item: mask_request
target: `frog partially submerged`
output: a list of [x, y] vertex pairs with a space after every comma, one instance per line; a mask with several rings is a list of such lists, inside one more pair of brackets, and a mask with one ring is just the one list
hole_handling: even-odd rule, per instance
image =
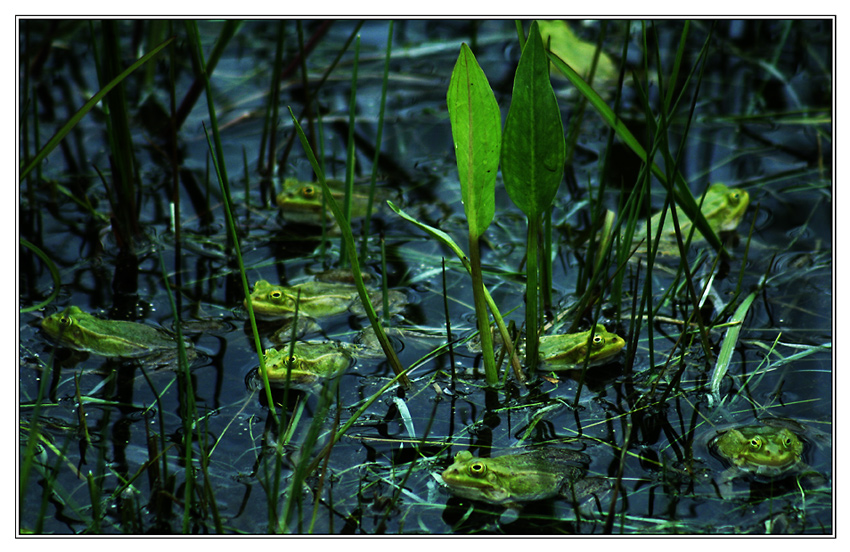
[[[261, 319], [272, 320], [290, 318], [294, 316], [297, 299], [299, 316], [314, 318], [324, 318], [345, 313], [350, 311], [356, 314], [365, 314], [356, 286], [348, 284], [314, 281], [288, 286], [274, 285], [265, 280], [260, 280], [255, 283], [251, 296], [252, 307], [256, 316]], [[404, 294], [395, 290], [389, 290], [388, 294], [391, 312], [397, 311], [406, 301]], [[370, 292], [370, 299], [378, 312], [382, 303], [381, 292]], [[246, 308], [248, 304], [246, 299], [244, 303]]]
[[[288, 178], [283, 181], [282, 190], [276, 197], [276, 203], [281, 209], [284, 219], [296, 223], [315, 225], [320, 225], [324, 217], [326, 221], [333, 222], [333, 212], [326, 205], [324, 215], [322, 211], [323, 199], [323, 191], [320, 183], [304, 182], [292, 178]], [[351, 218], [357, 218], [366, 216], [369, 204], [368, 194], [355, 191], [351, 196]], [[326, 180], [334, 198], [341, 207], [344, 200], [344, 183], [333, 180]], [[373, 212], [380, 206], [380, 200], [385, 195], [382, 191], [376, 190]]]
[[766, 418], [759, 420], [760, 424], [737, 426], [722, 430], [710, 438], [708, 445], [713, 454], [730, 466], [715, 479], [720, 496], [726, 498], [732, 495], [733, 481], [740, 478], [750, 479], [755, 485], [796, 477], [807, 485], [821, 485], [826, 479], [807, 465], [803, 459], [805, 445], [802, 436], [807, 429], [794, 421], [780, 418]]
[[[706, 193], [700, 210], [715, 234], [725, 231], [732, 231], [737, 228], [749, 204], [749, 195], [746, 190], [729, 187], [721, 183], [715, 183], [710, 186]], [[672, 215], [668, 212], [664, 218], [658, 252], [662, 255], [678, 255], [679, 251]], [[693, 223], [681, 210], [677, 209], [678, 220], [683, 239], [690, 233]], [[662, 216], [660, 212], [651, 217], [651, 231], [655, 236]], [[646, 236], [645, 223], [635, 229], [635, 239], [642, 239]], [[705, 240], [699, 230], [695, 230], [692, 245]]]
[[491, 458], [476, 458], [467, 450], [456, 454], [453, 464], [441, 474], [442, 480], [454, 495], [491, 504], [503, 505], [516, 507], [517, 503], [540, 500], [561, 496], [571, 500], [578, 500], [601, 489], [601, 481], [596, 478], [585, 478], [589, 457], [581, 452], [563, 449], [549, 448]]
[[[163, 330], [141, 323], [116, 320], [105, 320], [83, 311], [75, 306], [69, 306], [64, 310], [42, 319], [41, 326], [48, 335], [62, 345], [75, 350], [108, 357], [138, 358], [145, 357], [160, 364], [165, 364], [175, 361], [178, 353], [177, 339]], [[191, 361], [194, 356], [194, 351], [187, 342], [187, 355]]]
[[[278, 349], [269, 349], [264, 352], [264, 361], [268, 375], [269, 385], [275, 387], [285, 386], [287, 372], [287, 361], [291, 359], [290, 376], [290, 385], [297, 389], [312, 389], [320, 380], [332, 377], [342, 372], [352, 364], [352, 357], [349, 351], [341, 344], [334, 342], [300, 341], [295, 343], [293, 354], [290, 359], [288, 344]], [[262, 379], [258, 373], [257, 378]]]
[[583, 332], [568, 334], [541, 336], [539, 342], [539, 357], [548, 370], [556, 371], [582, 368], [587, 358], [588, 366], [596, 366], [608, 363], [624, 348], [625, 342], [620, 336], [606, 330], [605, 326], [597, 324], [594, 331], [590, 330]]
[[803, 444], [796, 434], [786, 427], [778, 427], [767, 425], [748, 425], [729, 429], [716, 436], [709, 445], [722, 458], [734, 466], [733, 470], [765, 478], [775, 478], [792, 472], [803, 465], [802, 460]]

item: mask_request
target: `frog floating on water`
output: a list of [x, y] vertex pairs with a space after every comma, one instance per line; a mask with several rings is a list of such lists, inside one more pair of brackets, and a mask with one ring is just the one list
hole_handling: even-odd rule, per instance
[[729, 429], [717, 435], [710, 445], [716, 450], [717, 454], [733, 465], [735, 470], [763, 477], [772, 478], [786, 474], [801, 466], [802, 460], [803, 444], [796, 434], [785, 427], [776, 427], [768, 425], [749, 425]]
[[[276, 197], [276, 203], [281, 209], [285, 220], [297, 223], [316, 225], [321, 225], [324, 216], [325, 220], [333, 222], [333, 212], [326, 206], [324, 215], [322, 211], [323, 199], [323, 191], [320, 183], [303, 182], [292, 178], [286, 178], [283, 183], [282, 190]], [[368, 192], [364, 194], [356, 191], [351, 196], [351, 218], [357, 218], [366, 216], [369, 204]], [[344, 183], [334, 180], [326, 180], [332, 195], [341, 207], [344, 200]], [[374, 210], [380, 205], [379, 201], [385, 194], [381, 191], [376, 189]]]
[[[597, 324], [591, 340], [591, 330], [570, 334], [541, 336], [539, 343], [539, 357], [549, 370], [557, 371], [582, 368], [586, 359], [588, 360], [588, 366], [598, 366], [609, 362], [623, 349], [625, 342], [620, 336], [606, 330], [605, 326]], [[588, 359], [588, 347], [590, 351]]]
[[[333, 342], [300, 341], [295, 343], [290, 370], [290, 384], [293, 388], [302, 389], [311, 389], [322, 379], [332, 377], [342, 372], [352, 364], [352, 357], [349, 351], [341, 344]], [[288, 344], [278, 349], [267, 349], [264, 354], [264, 360], [270, 386], [277, 387], [285, 385], [287, 369], [287, 360], [289, 360], [289, 349]], [[258, 373], [257, 377], [262, 378]]]
[[[63, 310], [43, 319], [41, 325], [47, 334], [62, 345], [75, 350], [108, 357], [138, 358], [147, 357], [161, 364], [176, 360], [178, 349], [176, 338], [164, 331], [145, 324], [127, 321], [113, 320], [105, 320], [85, 312], [75, 306], [70, 306]], [[194, 350], [187, 345], [187, 355], [190, 359], [194, 357]]]
[[586, 468], [591, 460], [586, 454], [570, 450], [549, 448], [491, 458], [475, 458], [468, 450], [457, 453], [453, 464], [440, 474], [443, 481], [454, 495], [491, 504], [514, 506], [518, 503], [546, 499], [560, 495], [571, 500], [577, 500], [599, 490], [604, 482], [595, 478], [585, 478]]
[[[749, 204], [749, 195], [746, 190], [731, 188], [721, 183], [715, 183], [710, 186], [706, 194], [700, 209], [714, 233], [736, 230]], [[658, 252], [662, 255], [678, 255], [679, 251], [672, 217], [668, 211], [664, 220]], [[679, 224], [683, 239], [690, 233], [693, 223], [681, 210], [677, 209]], [[662, 213], [656, 213], [651, 219], [651, 230], [653, 234], [657, 232]], [[635, 229], [635, 239], [642, 239], [646, 236], [645, 223]], [[699, 230], [695, 230], [692, 244], [705, 240]]]
[[806, 431], [805, 427], [792, 420], [777, 418], [760, 419], [760, 424], [737, 426], [719, 432], [710, 439], [708, 446], [714, 454], [731, 466], [722, 472], [716, 480], [721, 497], [731, 496], [732, 483], [735, 479], [746, 478], [758, 483], [771, 482], [794, 476], [802, 479], [806, 486], [823, 484], [827, 479], [810, 468], [803, 460], [804, 442], [800, 436]]
[[[299, 316], [314, 318], [325, 318], [351, 311], [356, 314], [365, 313], [356, 287], [348, 284], [312, 281], [291, 286], [274, 285], [265, 280], [260, 280], [255, 283], [251, 296], [252, 305], [255, 315], [259, 318], [269, 320], [291, 318], [294, 314], [297, 299]], [[396, 290], [389, 290], [388, 294], [391, 311], [394, 312], [406, 302], [404, 294]], [[382, 302], [381, 292], [370, 292], [370, 299], [378, 312]], [[300, 299], [296, 298], [300, 289]], [[247, 299], [244, 303], [247, 309]]]

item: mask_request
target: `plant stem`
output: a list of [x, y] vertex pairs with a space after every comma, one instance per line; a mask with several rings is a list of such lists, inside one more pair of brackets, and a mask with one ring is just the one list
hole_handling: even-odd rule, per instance
[[538, 298], [538, 239], [540, 223], [540, 216], [528, 219], [527, 240], [527, 254], [526, 309], [526, 364], [532, 373], [536, 368], [538, 351], [538, 323], [539, 319]]
[[483, 356], [485, 375], [488, 386], [495, 387], [500, 383], [495, 363], [492, 338], [485, 300], [483, 280], [480, 261], [479, 240], [470, 233], [469, 244], [472, 284], [473, 296], [478, 325]]

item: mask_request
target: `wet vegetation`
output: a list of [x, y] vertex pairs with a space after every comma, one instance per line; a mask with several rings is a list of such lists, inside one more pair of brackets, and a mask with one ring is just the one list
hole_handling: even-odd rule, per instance
[[[833, 534], [832, 219], [832, 21], [219, 21], [21, 20], [19, 83], [19, 531], [23, 534]], [[517, 472], [487, 495], [473, 482], [515, 468]]]

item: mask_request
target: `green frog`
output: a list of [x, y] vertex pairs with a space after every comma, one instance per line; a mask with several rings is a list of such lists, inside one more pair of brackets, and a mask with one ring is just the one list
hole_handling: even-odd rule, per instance
[[[269, 320], [291, 318], [295, 311], [296, 299], [300, 289], [299, 310], [299, 316], [313, 318], [325, 318], [350, 311], [356, 314], [364, 314], [365, 312], [356, 287], [348, 284], [314, 281], [288, 286], [273, 285], [263, 279], [255, 283], [251, 298], [254, 313], [259, 318]], [[404, 294], [395, 290], [388, 291], [391, 312], [396, 312], [406, 301]], [[376, 310], [380, 311], [382, 301], [380, 292], [370, 292], [370, 298]], [[247, 299], [244, 303], [247, 309]]]
[[581, 369], [590, 349], [588, 366], [596, 366], [608, 363], [622, 350], [625, 344], [625, 340], [613, 332], [608, 332], [603, 324], [597, 324], [591, 341], [591, 331], [569, 334], [541, 336], [539, 344], [539, 356], [541, 361], [546, 364], [546, 368], [554, 371], [574, 369]]
[[829, 479], [809, 467], [803, 460], [804, 442], [801, 436], [806, 435], [809, 439], [815, 432], [792, 420], [781, 418], [766, 418], [759, 420], [760, 424], [737, 426], [722, 430], [710, 437], [708, 445], [713, 453], [731, 466], [715, 477], [716, 489], [721, 498], [729, 498], [733, 496], [733, 481], [740, 478], [750, 479], [753, 484], [770, 483], [792, 477], [796, 478], [797, 484], [807, 488], [823, 488], [829, 485]]
[[[283, 183], [282, 190], [276, 197], [276, 203], [281, 208], [284, 219], [292, 222], [305, 224], [320, 225], [322, 221], [323, 190], [320, 183], [303, 182], [292, 178], [286, 178]], [[354, 191], [351, 197], [351, 215], [352, 219], [366, 216], [368, 210], [369, 200], [368, 192], [362, 193]], [[336, 180], [326, 180], [334, 198], [342, 209], [344, 198], [344, 183]], [[333, 222], [333, 214], [330, 208], [326, 206], [324, 215], [328, 221]], [[373, 209], [378, 207], [378, 200], [383, 197], [384, 193], [376, 189], [375, 196], [376, 203]]]
[[[290, 384], [295, 388], [309, 388], [322, 379], [334, 376], [342, 372], [351, 365], [352, 357], [348, 350], [341, 344], [334, 342], [300, 341], [295, 343], [290, 372]], [[280, 349], [269, 349], [264, 352], [264, 359], [270, 386], [283, 386], [286, 380], [287, 364], [289, 347], [287, 343]]]
[[456, 454], [454, 461], [440, 476], [453, 495], [493, 504], [512, 505], [516, 503], [547, 499], [560, 495], [570, 499], [578, 499], [598, 490], [599, 485], [595, 477], [593, 482], [584, 479], [590, 459], [587, 455], [571, 450], [549, 448], [491, 458], [476, 458], [467, 450]]
[[734, 471], [748, 473], [768, 478], [774, 478], [788, 473], [801, 466], [802, 460], [803, 444], [796, 434], [786, 427], [779, 427], [767, 425], [750, 425], [732, 428], [721, 433], [710, 444], [723, 459], [734, 465]]
[[[137, 358], [141, 357], [176, 358], [177, 350], [176, 338], [162, 330], [145, 324], [127, 321], [104, 320], [86, 312], [75, 306], [70, 306], [63, 310], [43, 319], [41, 324], [46, 333], [62, 345], [72, 349], [108, 357]], [[187, 349], [188, 354], [193, 349]]]
[[[746, 190], [731, 188], [721, 183], [715, 183], [710, 186], [701, 207], [701, 211], [712, 229], [716, 233], [735, 230], [740, 222], [749, 204], [749, 195]], [[659, 253], [665, 255], [676, 255], [679, 251], [672, 216], [667, 212], [662, 230], [661, 240], [659, 244]], [[676, 210], [683, 238], [687, 237], [693, 224], [680, 208]], [[662, 213], [658, 213], [651, 218], [651, 227], [653, 233], [657, 232]], [[643, 239], [646, 233], [645, 225], [640, 225], [635, 232], [635, 239]], [[696, 243], [705, 239], [697, 229], [691, 243]]]

